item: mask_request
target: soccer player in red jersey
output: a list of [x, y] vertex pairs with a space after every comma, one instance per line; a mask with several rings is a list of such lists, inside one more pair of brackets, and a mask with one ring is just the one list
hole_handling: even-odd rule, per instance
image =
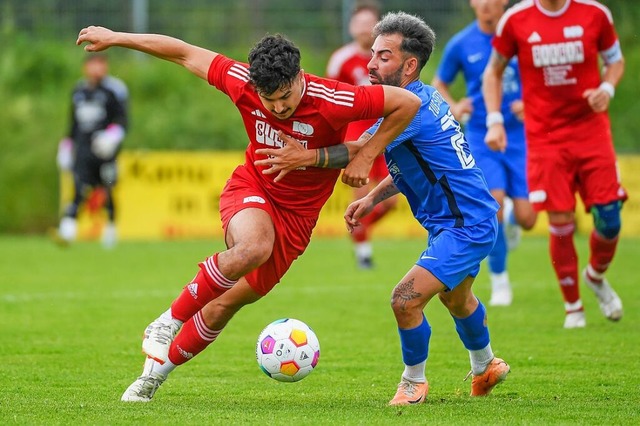
[[[494, 40], [492, 57], [484, 73], [483, 90], [488, 113], [486, 142], [494, 149], [504, 149], [507, 143], [500, 109], [502, 73], [511, 57], [517, 56], [523, 84], [523, 100], [525, 104], [525, 125], [528, 148], [528, 178], [531, 202], [537, 211], [547, 211], [550, 231], [550, 256], [565, 302], [565, 328], [585, 327], [586, 323], [578, 285], [578, 260], [574, 243], [576, 192], [580, 195], [587, 210], [593, 214], [594, 228], [590, 237], [590, 259], [582, 274], [585, 283], [594, 291], [603, 314], [614, 322], [623, 316], [622, 302], [604, 276], [614, 256], [621, 224], [620, 209], [627, 196], [619, 181], [607, 109], [624, 71], [624, 61], [610, 11], [596, 0], [525, 0], [510, 8], [499, 22]], [[604, 64], [604, 72], [600, 73], [599, 56]]]
[[[373, 29], [380, 18], [380, 8], [377, 2], [367, 1], [361, 1], [356, 3], [349, 22], [349, 31], [353, 41], [341, 47], [332, 54], [327, 66], [327, 77], [355, 85], [370, 85], [368, 65], [372, 55], [371, 50], [374, 41]], [[375, 206], [374, 211], [363, 219], [350, 235], [353, 242], [358, 267], [362, 269], [371, 269], [373, 265], [372, 256], [373, 252], [370, 240], [372, 226], [383, 217], [397, 204], [397, 197], [391, 197]], [[376, 185], [389, 175], [384, 156], [380, 155], [374, 161], [369, 177], [369, 185], [353, 189], [354, 200], [362, 198]], [[357, 141], [361, 135], [375, 124], [375, 120], [363, 120], [350, 123], [344, 141]]]
[[[98, 51], [117, 46], [138, 50], [183, 66], [230, 97], [240, 112], [249, 138], [245, 163], [236, 168], [221, 194], [220, 210], [227, 249], [214, 254], [199, 264], [199, 271], [165, 312], [148, 326], [144, 334], [142, 347], [147, 356], [142, 375], [123, 393], [122, 400], [147, 402], [175, 367], [188, 361], [212, 343], [237, 311], [267, 294], [280, 280], [292, 263], [306, 248], [322, 207], [331, 194], [341, 170], [309, 167], [274, 176], [267, 173], [268, 167], [253, 165], [262, 156], [256, 156], [255, 149], [283, 147], [284, 143], [280, 135], [287, 134], [300, 140], [305, 148], [312, 149], [342, 143], [349, 121], [385, 116], [385, 124], [362, 148], [343, 173], [342, 181], [353, 186], [365, 185], [373, 159], [408, 125], [420, 106], [419, 98], [400, 88], [391, 87], [355, 86], [306, 74], [300, 67], [300, 52], [291, 42], [279, 35], [265, 37], [249, 52], [249, 65], [164, 35], [119, 33], [105, 28], [91, 26], [80, 31], [76, 44], [87, 43], [85, 51]], [[332, 160], [319, 151], [316, 164], [325, 167]]]

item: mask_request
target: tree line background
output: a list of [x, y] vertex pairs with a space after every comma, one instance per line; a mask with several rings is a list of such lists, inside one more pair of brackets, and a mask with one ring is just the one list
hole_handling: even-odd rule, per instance
[[[214, 2], [206, 0], [113, 0], [109, 2], [92, 0], [2, 0], [0, 8], [0, 232], [39, 232], [56, 223], [58, 215], [58, 182], [55, 158], [57, 143], [66, 133], [69, 125], [71, 89], [80, 77], [84, 51], [74, 45], [78, 30], [87, 25], [103, 25], [116, 30], [134, 31], [143, 24], [147, 31], [168, 34], [228, 55], [243, 61], [254, 42], [267, 33], [282, 32], [298, 44], [303, 54], [302, 65], [308, 72], [323, 75], [330, 53], [345, 41], [346, 31], [344, 25], [352, 1], [223, 0]], [[244, 149], [247, 143], [240, 117], [226, 96], [174, 65], [120, 49], [109, 50], [112, 73], [127, 82], [131, 93], [131, 127], [125, 143], [126, 149]], [[640, 133], [640, 105], [637, 101], [640, 90], [640, 43], [637, 26], [640, 21], [640, 2], [624, 0], [602, 0], [612, 11], [627, 63], [626, 73], [610, 109], [616, 146], [620, 153], [640, 151], [640, 142], [636, 136]], [[381, 3], [385, 11], [401, 10], [422, 16], [434, 29], [438, 37], [436, 49], [422, 76], [425, 83], [430, 81], [439, 60], [441, 50], [450, 37], [473, 19], [468, 0], [388, 0]], [[135, 9], [145, 3], [148, 14], [140, 15]], [[462, 96], [463, 86], [458, 83], [453, 89]]]

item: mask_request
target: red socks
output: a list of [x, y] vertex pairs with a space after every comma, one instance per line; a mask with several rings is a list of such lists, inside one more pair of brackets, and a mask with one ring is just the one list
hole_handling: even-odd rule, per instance
[[198, 265], [200, 270], [188, 285], [184, 287], [183, 291], [171, 305], [171, 311], [172, 317], [181, 321], [186, 322], [209, 302], [221, 295], [234, 285], [238, 280], [228, 280], [218, 269], [217, 253]]
[[[595, 272], [602, 274], [606, 271], [614, 256], [618, 241], [618, 237], [611, 239], [606, 239], [593, 230], [590, 236], [590, 256], [589, 263]], [[598, 281], [596, 278], [594, 281]]]
[[569, 223], [560, 225], [550, 224], [549, 228], [550, 232], [550, 238], [549, 242], [551, 259], [565, 302], [565, 306], [572, 305], [572, 309], [568, 309], [568, 311], [577, 311], [582, 310], [581, 302], [579, 307], [575, 304], [580, 300], [578, 280], [578, 260], [573, 238], [575, 227], [575, 223]]
[[180, 365], [186, 362], [202, 351], [215, 340], [222, 330], [212, 330], [207, 327], [203, 319], [201, 311], [199, 311], [194, 315], [185, 323], [173, 342], [170, 347], [168, 357], [170, 362], [176, 365]]

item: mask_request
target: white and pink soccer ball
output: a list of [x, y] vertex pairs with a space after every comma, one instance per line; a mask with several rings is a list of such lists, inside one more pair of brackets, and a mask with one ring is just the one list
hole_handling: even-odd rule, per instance
[[295, 319], [285, 318], [273, 322], [266, 326], [259, 335], [256, 347], [256, 355], [257, 361], [263, 372], [273, 379], [284, 382], [297, 382], [311, 373], [318, 363], [320, 352], [320, 347], [318, 339], [314, 332], [303, 322]]

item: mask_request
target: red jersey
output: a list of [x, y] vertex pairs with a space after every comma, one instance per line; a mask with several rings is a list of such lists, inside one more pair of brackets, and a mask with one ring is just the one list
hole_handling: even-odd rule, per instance
[[[340, 48], [333, 53], [330, 58], [327, 67], [327, 77], [332, 79], [358, 86], [365, 86], [370, 85], [368, 65], [372, 55], [368, 52], [364, 54], [356, 43], [352, 42]], [[345, 137], [345, 141], [355, 141], [368, 129], [375, 124], [376, 120], [365, 120], [350, 124]]]
[[604, 5], [592, 0], [568, 0], [561, 10], [554, 12], [547, 11], [541, 7], [538, 0], [524, 0], [507, 11], [500, 20], [492, 43], [497, 52], [508, 58], [517, 55], [523, 86], [523, 98], [526, 103], [525, 126], [529, 147], [535, 147], [576, 140], [577, 135], [605, 139], [610, 127], [608, 113], [594, 113], [583, 96], [584, 90], [597, 88], [601, 82], [598, 54], [614, 63], [620, 57], [618, 40], [610, 11]]
[[270, 196], [272, 201], [279, 207], [292, 210], [303, 216], [316, 216], [331, 194], [341, 170], [309, 167], [303, 170], [293, 170], [277, 183], [273, 181], [277, 174], [265, 175], [261, 173], [266, 167], [256, 167], [253, 162], [258, 159], [255, 153], [255, 149], [281, 147], [283, 143], [277, 134], [278, 129], [298, 139], [308, 150], [342, 143], [346, 130], [346, 126], [350, 121], [381, 117], [383, 113], [384, 99], [383, 87], [378, 86], [358, 87], [308, 74], [304, 76], [303, 94], [300, 103], [291, 117], [285, 120], [279, 120], [262, 105], [259, 96], [250, 82], [248, 65], [229, 59], [221, 54], [213, 59], [208, 72], [208, 82], [229, 96], [240, 112], [250, 141], [246, 151], [244, 165]]
[[366, 54], [362, 53], [355, 41], [340, 48], [333, 53], [330, 58], [327, 67], [327, 77], [333, 79], [351, 84], [357, 86], [366, 85], [370, 85], [368, 77], [368, 63], [371, 59], [371, 55], [368, 51]]

